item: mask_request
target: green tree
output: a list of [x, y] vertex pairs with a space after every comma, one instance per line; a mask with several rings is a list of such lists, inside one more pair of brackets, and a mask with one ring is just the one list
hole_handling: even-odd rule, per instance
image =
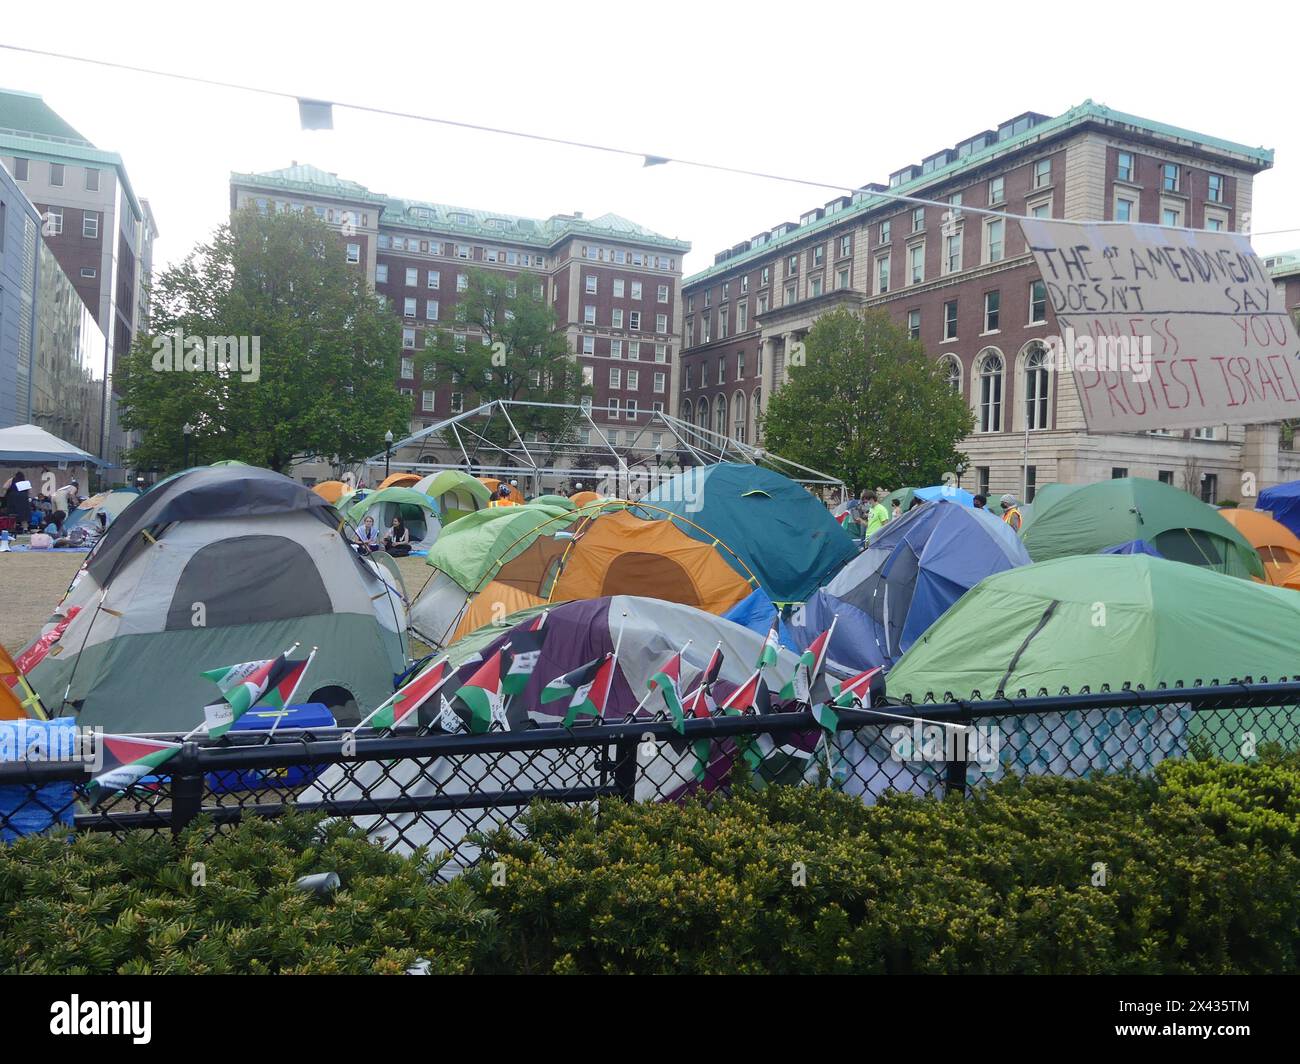
[[[143, 431], [143, 443], [129, 455], [135, 465], [176, 469], [183, 463], [185, 423], [195, 426], [189, 453], [192, 462], [234, 459], [286, 472], [295, 460], [314, 458], [350, 463], [383, 450], [386, 430], [404, 436], [410, 419], [410, 401], [395, 388], [401, 329], [392, 311], [375, 298], [360, 270], [348, 264], [337, 234], [312, 215], [294, 212], [264, 215], [251, 208], [238, 212], [181, 263], [166, 270], [156, 284], [149, 334], [142, 334], [117, 371], [124, 427]], [[208, 337], [244, 339], [244, 361], [222, 368], [228, 353], [221, 343], [208, 344]]]
[[[511, 276], [489, 270], [470, 270], [465, 290], [458, 293], [454, 320], [457, 328], [472, 326], [481, 329], [483, 340], [457, 341], [455, 328], [440, 328], [434, 345], [427, 349], [422, 361], [423, 380], [465, 394], [465, 409], [494, 400], [576, 405], [593, 390], [583, 383], [581, 366], [575, 360], [564, 331], [558, 328], [555, 314], [545, 300], [543, 279], [527, 272]], [[553, 460], [574, 439], [578, 415], [574, 411], [534, 407], [511, 410], [511, 419], [520, 433], [538, 433], [546, 461]], [[508, 446], [514, 436], [503, 416], [493, 413], [474, 426], [475, 430], [498, 445]]]
[[772, 394], [762, 421], [765, 445], [782, 456], [834, 475], [853, 486], [936, 484], [966, 458], [956, 447], [973, 428], [973, 417], [963, 398], [951, 391], [936, 361], [881, 310], [838, 310], [820, 317], [805, 339], [803, 365], [791, 364], [788, 383]]

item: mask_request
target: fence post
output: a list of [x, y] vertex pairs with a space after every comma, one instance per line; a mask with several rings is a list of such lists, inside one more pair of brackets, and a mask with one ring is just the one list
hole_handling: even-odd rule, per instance
[[175, 767], [172, 773], [171, 802], [171, 828], [173, 836], [179, 835], [198, 815], [201, 809], [205, 785], [204, 774], [198, 769], [198, 746], [192, 742], [185, 742], [174, 760]]
[[638, 747], [640, 740], [634, 736], [617, 740], [615, 756], [614, 781], [620, 799], [630, 803], [635, 801], [635, 792], [638, 762]]
[[948, 729], [954, 741], [954, 757], [946, 762], [945, 797], [953, 795], [964, 796], [967, 788], [967, 776], [969, 761], [969, 737], [965, 729], [969, 726], [970, 718], [966, 713], [952, 719], [953, 723], [960, 724], [964, 731], [958, 732], [954, 729]]

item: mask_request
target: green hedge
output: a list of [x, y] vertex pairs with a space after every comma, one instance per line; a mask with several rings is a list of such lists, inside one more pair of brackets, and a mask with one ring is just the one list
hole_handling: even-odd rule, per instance
[[[106, 838], [30, 839], [0, 850], [0, 971], [404, 971], [423, 957], [435, 972], [1294, 972], [1300, 963], [1300, 762], [1274, 757], [1249, 766], [1220, 762], [1166, 761], [1152, 777], [1006, 781], [963, 801], [894, 796], [869, 809], [855, 798], [807, 787], [776, 787], [704, 805], [606, 805], [600, 813], [552, 805], [532, 808], [526, 841], [503, 832], [487, 840], [485, 861], [450, 884], [433, 883], [428, 861], [384, 855], [342, 824], [322, 828], [308, 818], [249, 824], [207, 843], [201, 825], [178, 843], [142, 835], [121, 845]], [[326, 902], [293, 890], [298, 875], [337, 870], [344, 888]], [[207, 886], [190, 884], [196, 860], [206, 864]]]

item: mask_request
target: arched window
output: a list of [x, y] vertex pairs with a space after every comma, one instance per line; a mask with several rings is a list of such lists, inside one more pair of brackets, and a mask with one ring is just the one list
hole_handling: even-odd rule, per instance
[[714, 431], [720, 436], [726, 436], [727, 405], [727, 401], [724, 395], [718, 395], [715, 399], [714, 405], [715, 409], [714, 413], [715, 419]]
[[946, 355], [940, 361], [940, 368], [943, 376], [953, 394], [960, 395], [962, 391], [962, 369], [960, 361], [954, 355]]
[[686, 424], [690, 425], [694, 423], [694, 410], [692, 401], [688, 399], [683, 402], [681, 413], [681, 418]]
[[1024, 355], [1024, 388], [1026, 420], [1027, 427], [1031, 430], [1045, 429], [1049, 427], [1049, 364], [1048, 353], [1044, 344], [1040, 341], [1033, 341], [1026, 347]]
[[1002, 424], [1003, 380], [1004, 364], [1001, 354], [995, 349], [986, 349], [981, 355], [978, 361], [979, 371], [979, 400], [978, 423], [980, 432], [1001, 432]]
[[748, 405], [742, 392], [738, 391], [733, 396], [732, 403], [733, 439], [741, 443], [746, 443], [748, 438], [747, 429], [747, 421]]
[[705, 431], [709, 426], [710, 406], [709, 401], [705, 398], [701, 398], [698, 403], [697, 424], [698, 428]]
[[755, 443], [761, 439], [761, 415], [762, 411], [761, 402], [761, 389], [756, 387], [753, 392], [751, 398], [751, 405], [753, 432]]

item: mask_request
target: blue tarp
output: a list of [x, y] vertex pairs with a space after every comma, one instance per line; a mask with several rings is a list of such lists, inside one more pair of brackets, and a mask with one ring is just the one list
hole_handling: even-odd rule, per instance
[[[23, 784], [0, 786], [0, 842], [11, 842], [19, 836], [43, 832], [57, 825], [72, 827], [75, 810], [74, 782], [68, 781], [50, 783], [35, 787]], [[43, 760], [71, 760], [76, 754], [76, 721], [66, 717], [47, 721], [26, 719], [0, 721], [0, 762], [13, 762], [29, 757], [38, 757]]]
[[844, 567], [832, 581], [809, 599], [803, 611], [803, 625], [791, 625], [791, 637], [804, 648], [838, 616], [828, 656], [837, 664], [854, 670], [891, 664], [969, 589], [989, 575], [1031, 562], [1015, 531], [992, 515], [942, 498], [888, 523], [867, 551]]
[[1114, 554], [1121, 555], [1142, 554], [1157, 557], [1164, 557], [1151, 543], [1142, 539], [1138, 539], [1118, 544], [1102, 549], [1099, 554], [1107, 555]]
[[721, 463], [710, 466], [692, 468], [664, 483], [640, 500], [653, 506], [631, 508], [637, 516], [650, 519], [683, 518], [674, 523], [688, 535], [705, 542], [721, 541], [720, 554], [743, 576], [753, 575], [774, 602], [801, 602], [856, 554], [859, 547], [830, 514], [823, 503], [797, 482], [763, 467], [736, 463]]
[[[758, 588], [721, 616], [726, 619], [756, 632], [766, 634], [771, 628], [772, 621], [776, 613], [776, 609], [771, 599], [762, 588]], [[778, 637], [783, 646], [797, 653], [801, 650], [794, 640], [786, 623], [782, 620], [778, 629]]]
[[1268, 488], [1260, 492], [1256, 504], [1256, 509], [1269, 512], [1273, 518], [1294, 533], [1300, 536], [1300, 479]]

